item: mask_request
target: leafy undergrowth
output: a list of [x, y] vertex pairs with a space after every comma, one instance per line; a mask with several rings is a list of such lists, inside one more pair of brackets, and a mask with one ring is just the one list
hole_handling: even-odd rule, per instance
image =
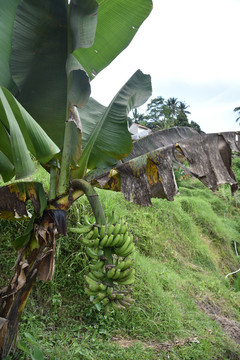
[[[21, 322], [19, 336], [19, 346], [26, 351], [18, 351], [8, 359], [31, 359], [26, 353], [38, 349], [44, 357], [35, 352], [36, 358], [52, 359], [123, 360], [154, 360], [158, 359], [191, 360], [211, 360], [240, 359], [240, 281], [237, 274], [224, 277], [240, 267], [236, 249], [240, 252], [240, 220], [239, 193], [232, 196], [228, 187], [221, 188], [217, 193], [213, 193], [199, 182], [188, 179], [180, 182], [180, 194], [172, 203], [165, 200], [152, 199], [153, 207], [145, 208], [126, 202], [121, 194], [103, 191], [99, 191], [100, 198], [108, 215], [114, 210], [117, 216], [125, 218], [133, 231], [137, 248], [136, 261], [136, 282], [132, 293], [136, 303], [128, 310], [106, 314], [90, 303], [84, 292], [84, 275], [87, 271], [88, 260], [83, 247], [79, 244], [78, 237], [71, 233], [58, 239], [56, 251], [56, 269], [53, 282], [45, 283], [38, 281], [34, 288]], [[0, 224], [0, 283], [1, 287], [9, 279], [10, 269], [14, 264], [16, 255], [11, 247], [11, 241], [17, 232], [21, 233], [23, 226], [16, 223], [12, 225], [3, 220]], [[86, 199], [82, 198], [73, 206], [69, 215], [68, 223], [74, 225], [81, 214], [89, 213], [90, 209]], [[235, 162], [237, 176], [240, 168], [238, 158]]]

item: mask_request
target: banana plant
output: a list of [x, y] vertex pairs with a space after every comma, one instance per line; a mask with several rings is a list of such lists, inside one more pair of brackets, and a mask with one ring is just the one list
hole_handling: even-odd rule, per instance
[[[67, 211], [74, 201], [84, 194], [88, 197], [99, 225], [106, 223], [105, 216], [93, 186], [123, 192], [127, 200], [146, 206], [151, 206], [151, 197], [158, 197], [172, 200], [178, 192], [173, 170], [174, 164], [182, 166], [186, 172], [198, 178], [214, 191], [221, 183], [229, 183], [235, 192], [237, 185], [231, 166], [231, 152], [239, 150], [239, 133], [199, 134], [192, 129], [178, 128], [157, 132], [132, 144], [131, 138], [127, 128], [127, 112], [144, 103], [151, 94], [151, 78], [138, 70], [118, 92], [108, 107], [103, 106], [90, 97], [90, 81], [116, 57], [130, 42], [141, 24], [151, 11], [151, 0], [103, 0], [98, 2], [94, 0], [0, 0], [1, 25], [0, 44], [0, 172], [4, 182], [14, 179], [20, 180], [32, 175], [34, 167], [31, 154], [50, 172], [50, 184], [49, 195], [45, 194], [41, 183], [29, 181], [12, 182], [0, 188], [0, 217], [12, 220], [29, 220], [24, 234], [13, 241], [13, 245], [18, 251], [14, 274], [8, 286], [0, 290], [0, 359], [8, 355], [16, 340], [18, 325], [21, 315], [36, 278], [50, 282], [54, 272], [55, 245], [58, 234], [65, 234]], [[26, 206], [28, 199], [32, 202], [34, 213], [29, 215]], [[183, 159], [187, 159], [188, 166], [184, 165]]]
[[[127, 128], [127, 115], [130, 110], [144, 103], [151, 94], [151, 77], [138, 70], [117, 93], [108, 107], [104, 107], [90, 98], [90, 81], [103, 69], [129, 44], [139, 28], [152, 9], [151, 0], [134, 0], [130, 2], [123, 0], [103, 1], [87, 0], [0, 0], [1, 25], [0, 44], [0, 174], [4, 182], [12, 181], [0, 188], [0, 218], [28, 221], [24, 234], [13, 241], [13, 246], [19, 251], [13, 276], [8, 286], [0, 290], [0, 359], [8, 355], [16, 342], [18, 323], [36, 278], [46, 281], [51, 281], [54, 271], [55, 242], [59, 233], [66, 234], [66, 217], [67, 211], [74, 201], [85, 193], [89, 197], [98, 224], [102, 224], [106, 222], [103, 210], [97, 196], [92, 201], [92, 187], [83, 179], [88, 169], [113, 165], [120, 159], [130, 153], [132, 146], [131, 138]], [[24, 180], [35, 171], [33, 157], [50, 172], [50, 182], [49, 195], [45, 194], [41, 183]], [[91, 115], [81, 118], [80, 108], [91, 109]], [[35, 211], [30, 215], [25, 204], [30, 200]]]

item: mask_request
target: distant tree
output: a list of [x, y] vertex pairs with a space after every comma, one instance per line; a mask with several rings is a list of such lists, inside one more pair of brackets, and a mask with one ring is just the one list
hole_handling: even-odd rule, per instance
[[177, 119], [175, 121], [174, 125], [177, 126], [189, 126], [188, 118], [187, 115], [192, 113], [186, 109], [190, 107], [183, 102], [179, 101], [178, 104], [178, 112]]
[[176, 117], [179, 111], [179, 105], [178, 107], [179, 102], [177, 98], [172, 97], [167, 100], [166, 104], [171, 111], [171, 115], [173, 118]]
[[152, 100], [151, 101], [147, 106], [147, 116], [144, 117], [146, 117], [150, 120], [154, 120], [159, 119], [163, 116], [163, 112], [164, 98], [160, 96]]
[[179, 101], [178, 98], [172, 97], [166, 100], [162, 96], [152, 99], [147, 106], [147, 110], [144, 114], [140, 114], [137, 110], [133, 111], [133, 121], [139, 124], [147, 127], [154, 131], [168, 128], [176, 126], [186, 126], [191, 127], [195, 129], [200, 132], [201, 131], [200, 127], [197, 123], [193, 121], [189, 122], [188, 115], [191, 114], [189, 110], [188, 111], [189, 105], [186, 105], [183, 101]]
[[237, 119], [236, 118], [236, 122], [240, 120], [240, 107], [236, 107], [236, 109], [235, 107], [233, 111], [235, 112], [239, 112], [239, 114], [237, 115], [239, 115]]
[[138, 109], [137, 110], [136, 108], [132, 110], [132, 121], [136, 123], [139, 123], [144, 120], [144, 115], [139, 112]]
[[200, 125], [193, 121], [192, 120], [188, 126], [191, 126], [189, 127], [193, 128], [200, 133], [201, 131]]

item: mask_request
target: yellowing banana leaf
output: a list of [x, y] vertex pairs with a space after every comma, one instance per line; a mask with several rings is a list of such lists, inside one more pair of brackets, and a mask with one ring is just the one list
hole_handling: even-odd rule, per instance
[[23, 178], [32, 174], [35, 170], [35, 168], [29, 152], [33, 154], [36, 159], [43, 163], [47, 162], [56, 154], [60, 151], [59, 149], [42, 129], [7, 89], [0, 87], [0, 140], [0, 150], [2, 155], [0, 157], [0, 173], [5, 181], [10, 180], [15, 175], [17, 179]]
[[14, 183], [6, 186], [0, 187], [0, 196], [1, 200], [0, 207], [0, 218], [4, 218], [9, 220], [13, 219], [17, 219], [26, 218], [28, 215], [26, 207], [26, 201], [31, 200], [36, 214], [41, 215], [46, 207], [47, 203], [47, 199], [45, 194], [41, 183], [35, 182], [20, 182], [18, 183]]
[[[122, 192], [127, 200], [146, 206], [151, 206], [151, 197], [167, 198], [169, 200], [173, 200], [178, 191], [173, 168], [174, 164], [178, 164], [188, 173], [197, 178], [205, 185], [214, 191], [218, 189], [218, 186], [225, 183], [230, 184], [233, 192], [238, 188], [237, 183], [231, 165], [231, 155], [232, 151], [240, 152], [240, 138], [238, 132], [233, 132], [218, 134], [199, 134], [193, 130], [182, 128], [172, 128], [174, 129], [162, 130], [135, 142], [133, 149], [126, 162], [119, 164], [113, 169], [104, 173], [95, 175], [93, 171], [88, 174], [87, 178], [94, 185], [103, 188]], [[185, 168], [179, 157], [180, 153], [188, 161], [189, 167]], [[147, 151], [154, 146], [155, 150]], [[141, 155], [134, 156], [134, 153]]]
[[143, 104], [151, 96], [151, 81], [150, 76], [144, 74], [138, 69], [133, 75], [115, 96], [108, 107], [103, 106], [91, 98], [84, 108], [78, 109], [83, 129], [82, 145], [83, 149], [82, 155], [79, 162], [79, 170], [75, 170], [72, 174], [73, 178], [81, 178], [87, 168], [92, 169], [98, 167], [102, 167], [111, 166], [119, 160], [130, 153], [132, 146], [132, 142], [130, 134], [127, 127], [127, 115], [130, 110]]

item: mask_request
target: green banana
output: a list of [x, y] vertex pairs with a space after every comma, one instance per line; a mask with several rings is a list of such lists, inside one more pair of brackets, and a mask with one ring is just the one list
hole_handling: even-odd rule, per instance
[[94, 291], [89, 290], [91, 289], [85, 288], [84, 290], [87, 295], [90, 296], [95, 296], [96, 294], [96, 292]]
[[109, 287], [108, 285], [107, 290], [107, 294], [108, 296], [112, 295], [114, 289], [112, 288], [114, 287]]
[[88, 274], [92, 274], [95, 278], [99, 279], [103, 279], [105, 275], [102, 271], [93, 270]]
[[133, 303], [135, 303], [135, 300], [131, 298], [125, 297], [124, 296], [124, 301], [130, 304]]
[[89, 272], [88, 275], [88, 277], [97, 282], [99, 281], [99, 277], [98, 279], [92, 272]]
[[120, 273], [119, 279], [122, 279], [126, 277], [130, 274], [131, 274], [132, 269], [130, 268], [129, 268], [125, 270]]
[[112, 246], [113, 238], [114, 240], [114, 235], [113, 234], [109, 236], [107, 242], [105, 243], [105, 247], [111, 247]]
[[87, 247], [86, 248], [86, 252], [89, 257], [93, 259], [98, 259], [98, 254], [94, 252], [91, 248]]
[[125, 234], [127, 232], [128, 228], [128, 227], [127, 223], [124, 223], [121, 228], [121, 231], [119, 231], [123, 234]]
[[95, 247], [95, 240], [89, 240], [84, 238], [80, 240], [82, 244], [91, 248]]
[[101, 283], [99, 285], [99, 289], [103, 291], [106, 291], [107, 290], [107, 286], [105, 284]]
[[85, 281], [90, 285], [95, 285], [99, 286], [99, 280], [92, 279], [92, 278], [87, 275], [85, 275]]
[[104, 235], [105, 237], [106, 225], [102, 225], [100, 229], [99, 235], [101, 240], [102, 238], [103, 240]]
[[115, 268], [115, 273], [112, 278], [113, 280], [117, 280], [119, 277], [121, 273], [121, 270], [119, 269], [116, 270]]
[[112, 224], [111, 224], [108, 229], [107, 234], [108, 236], [112, 235], [113, 232], [115, 228], [116, 227]]
[[118, 311], [122, 309], [123, 307], [117, 300], [113, 300], [109, 303], [112, 305], [113, 309]]
[[119, 222], [118, 224], [116, 224], [113, 231], [113, 235], [115, 236], [120, 232], [121, 226]]
[[83, 239], [87, 240], [91, 240], [93, 238], [94, 230], [92, 230], [89, 232], [88, 233]]
[[106, 293], [97, 293], [97, 295], [95, 299], [93, 301], [94, 304], [96, 304], [100, 302], [106, 297]]
[[135, 247], [134, 243], [131, 243], [125, 251], [126, 252], [122, 252], [121, 256], [126, 257], [130, 255], [133, 251]]
[[96, 238], [90, 241], [93, 241], [93, 247], [96, 248], [98, 247], [100, 240], [99, 238]]
[[132, 265], [133, 267], [134, 261], [135, 260], [128, 258], [124, 260], [126, 261], [122, 263], [124, 263], [124, 264], [122, 268], [122, 270], [125, 270], [131, 267]]
[[131, 277], [124, 279], [126, 278], [122, 279], [118, 279], [118, 283], [121, 285], [129, 285], [134, 283], [135, 279], [134, 275], [130, 276]]
[[98, 231], [98, 227], [96, 226], [94, 226], [93, 230], [93, 234], [91, 239], [95, 239], [98, 238], [99, 234]]
[[106, 305], [110, 302], [110, 299], [106, 297], [102, 300], [102, 302], [105, 306]]
[[100, 260], [98, 261], [94, 264], [89, 263], [91, 264], [89, 264], [89, 268], [92, 270], [98, 270], [102, 269], [104, 264], [103, 261]]
[[122, 270], [123, 269], [125, 265], [125, 261], [121, 261], [123, 262], [119, 262], [116, 266], [116, 271], [118, 269]]
[[123, 306], [126, 307], [131, 306], [131, 303], [130, 303], [126, 301], [124, 300], [126, 299], [119, 299], [119, 303]]
[[107, 236], [109, 235], [105, 235], [103, 239], [101, 240], [99, 244], [101, 248], [105, 247], [105, 246], [107, 242], [109, 237]]
[[100, 289], [99, 284], [89, 284], [89, 289], [91, 292], [95, 292], [95, 293], [99, 291]]
[[86, 226], [81, 225], [83, 226], [75, 228], [70, 227], [69, 230], [74, 233], [80, 234], [84, 234], [90, 232], [92, 228], [93, 227], [88, 225]]
[[115, 253], [118, 255], [122, 256], [122, 253], [124, 253], [130, 244], [131, 242], [130, 236], [128, 236], [128, 237], [124, 244], [120, 247], [115, 249]]
[[116, 246], [118, 246], [118, 245], [123, 239], [123, 234], [118, 234], [114, 237], [114, 241], [113, 239], [111, 246], [113, 247]]
[[113, 268], [107, 272], [107, 277], [110, 279], [112, 279], [114, 275], [116, 270], [114, 269], [116, 268]]
[[130, 235], [129, 231], [126, 231], [124, 234], [124, 244], [125, 242]]
[[116, 299], [118, 299], [119, 300], [124, 298], [124, 294], [122, 293], [116, 293]]

